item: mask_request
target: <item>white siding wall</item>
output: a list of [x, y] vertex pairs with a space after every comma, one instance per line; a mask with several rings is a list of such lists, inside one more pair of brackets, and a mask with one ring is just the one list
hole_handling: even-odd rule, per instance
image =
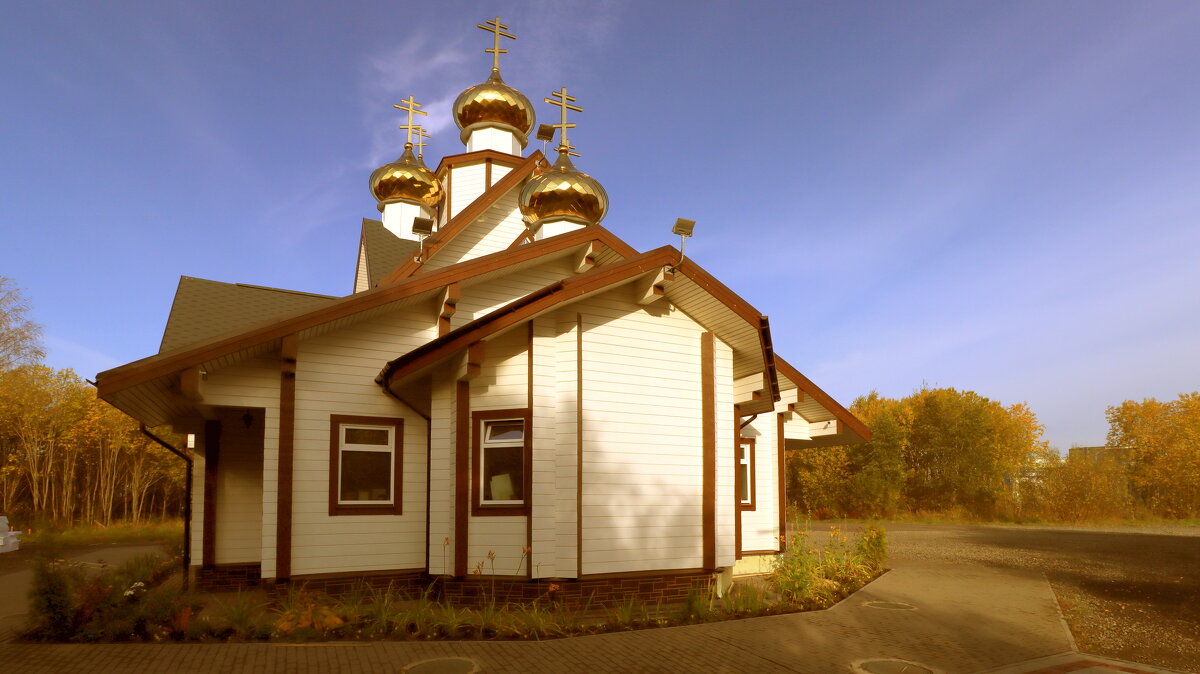
[[755, 438], [755, 511], [741, 511], [742, 535], [742, 551], [778, 550], [779, 545], [777, 539], [779, 533], [778, 490], [777, 415], [773, 412], [759, 416], [742, 430], [742, 436]]
[[251, 426], [248, 430], [241, 418], [242, 412], [234, 411], [223, 414], [217, 482], [218, 497], [215, 560], [216, 564], [256, 563], [261, 561], [263, 425], [262, 413], [253, 412]]
[[[520, 191], [514, 188], [500, 198], [488, 209], [450, 241], [428, 262], [427, 266], [432, 269], [443, 267], [462, 261], [507, 249], [525, 229], [517, 201]], [[455, 173], [453, 200], [458, 201], [458, 175]]]
[[[528, 407], [528, 325], [521, 325], [507, 333], [488, 342], [481, 374], [471, 381], [471, 412], [486, 410], [523, 409]], [[522, 560], [522, 550], [527, 544], [527, 518], [523, 516], [489, 516], [477, 517], [472, 515], [469, 519], [468, 570], [473, 569], [480, 561], [484, 562], [483, 573], [502, 575], [524, 574], [528, 569], [528, 559]], [[486, 559], [489, 552], [495, 552], [494, 564]], [[472, 485], [478, 476], [471, 474]], [[479, 433], [479, 428], [472, 428], [472, 433]]]
[[[374, 381], [383, 364], [435, 336], [430, 316], [419, 312], [399, 312], [300, 342], [297, 360], [292, 547], [292, 573], [297, 575], [354, 571], [425, 568], [426, 421], [406, 406], [385, 394]], [[399, 418], [403, 420], [403, 483], [400, 487], [403, 515], [383, 515], [329, 516], [330, 414]]]
[[451, 319], [451, 328], [457, 328], [464, 324], [489, 313], [517, 299], [573, 274], [569, 262], [565, 260], [551, 262], [524, 270], [518, 273], [491, 279], [465, 288], [457, 305], [456, 312]]
[[451, 376], [450, 368], [442, 368], [434, 373], [431, 401], [429, 504], [429, 572], [436, 575], [453, 573], [454, 555], [454, 498], [455, 452], [454, 402], [455, 384]]
[[579, 352], [577, 347], [579, 335], [577, 314], [572, 307], [557, 315], [554, 368], [556, 418], [555, 423], [555, 446], [556, 550], [555, 571], [557, 576], [568, 578], [578, 577], [578, 413]]
[[702, 453], [700, 383], [700, 336], [703, 330], [678, 310], [663, 315], [665, 302], [654, 303], [646, 311], [634, 305], [629, 288], [621, 288], [575, 305], [583, 317], [583, 474], [582, 549], [584, 574], [702, 567]]
[[450, 193], [449, 214], [451, 218], [456, 215], [477, 198], [485, 192], [485, 164], [482, 162], [475, 164], [456, 166], [450, 169]]
[[533, 320], [532, 363], [533, 400], [532, 413], [532, 473], [533, 508], [531, 565], [535, 577], [553, 577], [561, 575], [557, 572], [557, 520], [556, 509], [558, 504], [556, 479], [557, 461], [556, 408], [558, 388], [556, 383], [557, 367], [556, 338], [557, 320], [552, 316], [544, 316]]
[[720, 567], [732, 567], [736, 560], [734, 461], [736, 456], [734, 417], [733, 354], [731, 347], [718, 339], [714, 339], [714, 361], [717, 456], [716, 461], [716, 545], [717, 551], [716, 564]]
[[[275, 567], [279, 422], [278, 408], [280, 371], [278, 357], [266, 357], [209, 373], [200, 386], [206, 404], [218, 407], [249, 408], [262, 408], [265, 412], [263, 444], [261, 505], [256, 509], [248, 505], [246, 517], [261, 517], [260, 555], [263, 578], [274, 577]], [[203, 461], [198, 459], [194, 464], [193, 535], [192, 558], [198, 564], [202, 553], [204, 470]], [[224, 523], [218, 511], [218, 536]], [[203, 438], [197, 437], [197, 448], [203, 448]], [[216, 554], [221, 555], [219, 544]]]

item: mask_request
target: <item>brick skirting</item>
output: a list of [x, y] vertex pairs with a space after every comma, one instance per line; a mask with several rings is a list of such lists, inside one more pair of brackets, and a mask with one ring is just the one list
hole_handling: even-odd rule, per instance
[[[585, 578], [581, 580], [532, 580], [506, 577], [493, 579], [486, 576], [471, 576], [461, 579], [431, 576], [423, 572], [404, 571], [393, 573], [334, 574], [317, 576], [296, 576], [286, 583], [268, 585], [277, 592], [287, 588], [301, 588], [338, 596], [360, 587], [384, 590], [390, 587], [413, 598], [419, 597], [428, 591], [431, 599], [443, 601], [455, 606], [478, 607], [490, 601], [500, 604], [528, 603], [535, 600], [553, 601], [567, 607], [579, 607], [589, 603], [596, 607], [624, 602], [631, 598], [650, 604], [683, 601], [693, 588], [706, 593], [713, 578], [710, 572], [699, 570], [650, 572]], [[259, 564], [241, 564], [199, 568], [195, 586], [202, 591], [226, 591], [262, 585]]]
[[566, 607], [578, 607], [589, 603], [595, 607], [627, 601], [630, 597], [650, 604], [680, 602], [694, 588], [707, 594], [713, 574], [703, 571], [653, 572], [607, 577], [559, 580], [492, 579], [485, 576], [460, 579], [444, 578], [437, 583], [439, 597], [455, 606], [479, 606], [491, 600], [498, 604], [531, 602], [536, 599], [554, 601]]
[[195, 585], [197, 590], [213, 592], [237, 590], [257, 586], [261, 583], [261, 565], [254, 563], [249, 564], [230, 564], [205, 567], [200, 567], [196, 570]]

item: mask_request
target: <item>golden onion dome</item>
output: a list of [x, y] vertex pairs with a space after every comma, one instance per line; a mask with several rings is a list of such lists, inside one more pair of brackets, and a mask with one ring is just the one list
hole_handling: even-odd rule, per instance
[[370, 176], [369, 183], [371, 191], [379, 203], [380, 211], [387, 202], [407, 201], [434, 208], [440, 203], [443, 193], [440, 183], [432, 172], [426, 167], [422, 161], [413, 155], [411, 144], [406, 144], [403, 154], [396, 161], [385, 164], [376, 169]]
[[550, 169], [536, 175], [525, 184], [519, 198], [520, 210], [530, 229], [535, 230], [546, 220], [565, 220], [585, 225], [597, 224], [605, 217], [608, 206], [608, 195], [600, 183], [590, 176], [577, 170], [566, 153], [561, 153], [558, 159]]
[[462, 130], [460, 136], [464, 144], [473, 130], [488, 127], [497, 127], [516, 134], [523, 148], [527, 143], [527, 137], [534, 127], [535, 114], [531, 103], [523, 94], [505, 84], [497, 69], [493, 69], [491, 75], [486, 82], [468, 88], [459, 95], [453, 104], [453, 113], [456, 124]]

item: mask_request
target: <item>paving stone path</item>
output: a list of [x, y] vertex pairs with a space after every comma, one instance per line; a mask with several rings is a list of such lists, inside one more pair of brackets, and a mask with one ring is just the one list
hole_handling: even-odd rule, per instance
[[[419, 663], [418, 672], [437, 672], [435, 658], [469, 658], [481, 672], [616, 672], [805, 672], [815, 674], [835, 672], [891, 673], [903, 671], [902, 663], [880, 663], [883, 659], [908, 662], [909, 672], [1019, 674], [1166, 671], [1077, 653], [1047, 580], [1040, 574], [968, 564], [907, 561], [830, 610], [699, 625], [535, 642], [388, 642], [309, 644], [142, 644], [68, 645], [0, 644], [0, 671], [62, 673], [77, 672], [400, 672]], [[446, 664], [446, 672], [464, 672], [462, 661]]]

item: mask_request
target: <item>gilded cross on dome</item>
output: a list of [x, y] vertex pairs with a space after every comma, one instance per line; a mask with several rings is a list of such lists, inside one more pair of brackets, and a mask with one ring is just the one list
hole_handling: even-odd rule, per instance
[[399, 126], [398, 128], [407, 130], [406, 150], [413, 146], [412, 140], [413, 131], [422, 127], [413, 124], [413, 114], [426, 115], [429, 113], [416, 109], [423, 105], [415, 102], [414, 98], [411, 94], [407, 99], [403, 99], [400, 104], [394, 104], [394, 107], [408, 113], [408, 119], [407, 124]]
[[417, 136], [418, 140], [413, 144], [418, 148], [417, 159], [423, 159], [423, 150], [426, 145], [425, 140], [430, 137], [430, 135], [423, 126], [419, 125], [412, 133]]
[[508, 26], [501, 23], [499, 16], [494, 19], [486, 21], [485, 24], [477, 24], [477, 27], [486, 31], [493, 33], [494, 39], [494, 44], [492, 49], [484, 49], [485, 53], [489, 53], [493, 55], [493, 71], [499, 72], [499, 55], [508, 53], [508, 50], [500, 48], [500, 38], [503, 37], [516, 40], [516, 36], [506, 32]]
[[560, 107], [561, 111], [561, 123], [552, 126], [561, 130], [558, 151], [562, 154], [567, 154], [573, 156], [580, 156], [574, 151], [575, 147], [569, 144], [567, 131], [568, 128], [575, 128], [576, 124], [567, 122], [567, 110], [582, 112], [583, 108], [570, 104], [576, 100], [573, 96], [568, 96], [567, 89], [564, 85], [559, 91], [552, 91], [550, 95], [556, 98], [545, 98], [544, 102]]

